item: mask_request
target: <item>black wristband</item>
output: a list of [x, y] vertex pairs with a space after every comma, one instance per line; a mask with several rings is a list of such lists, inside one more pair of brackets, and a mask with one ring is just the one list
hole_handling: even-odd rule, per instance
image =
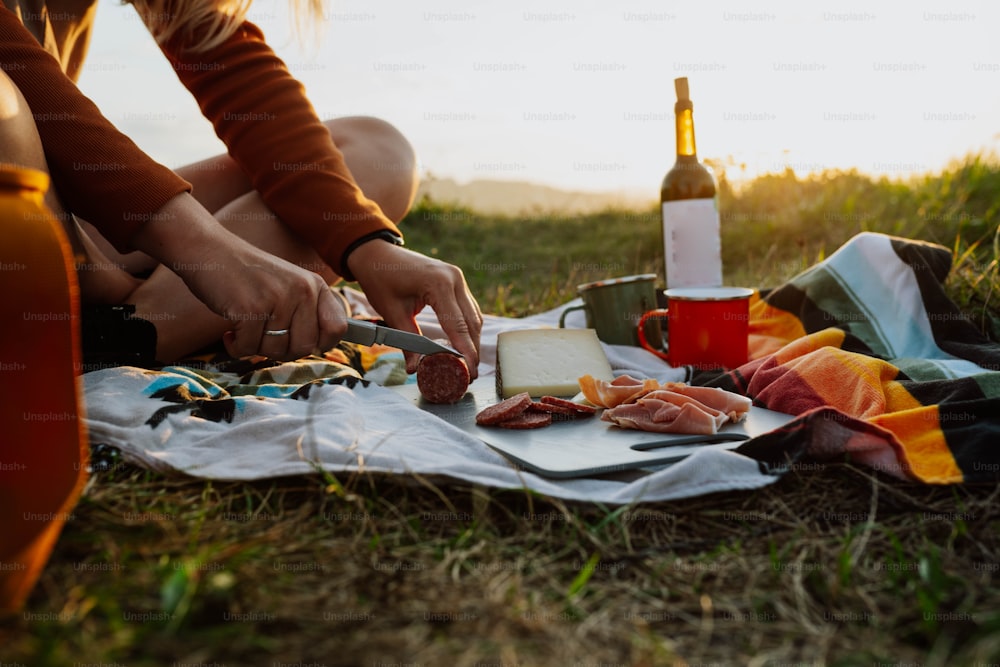
[[352, 282], [357, 280], [350, 271], [347, 264], [347, 260], [352, 252], [365, 243], [371, 241], [380, 239], [398, 246], [405, 245], [402, 237], [387, 229], [383, 229], [365, 235], [357, 239], [349, 245], [341, 256], [340, 267], [340, 275], [345, 281]]

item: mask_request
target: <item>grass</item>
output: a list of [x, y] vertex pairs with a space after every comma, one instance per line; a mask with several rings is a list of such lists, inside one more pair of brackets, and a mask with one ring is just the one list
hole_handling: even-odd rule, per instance
[[[1000, 490], [992, 486], [931, 487], [902, 482], [848, 463], [804, 463], [767, 489], [620, 508], [567, 502], [434, 479], [367, 474], [321, 475], [236, 484], [164, 477], [117, 463], [93, 476], [23, 614], [0, 624], [0, 657], [4, 664], [233, 665], [734, 665], [987, 665], [1000, 660]], [[865, 229], [931, 240], [954, 248], [959, 259], [947, 286], [956, 299], [992, 335], [998, 281], [994, 235], [1000, 198], [1000, 168], [994, 160], [971, 158], [942, 173], [899, 184], [841, 172], [803, 180], [790, 173], [761, 178], [735, 191], [721, 179], [726, 281], [776, 286]], [[658, 269], [656, 213], [609, 211], [595, 216], [504, 219], [422, 202], [406, 222], [409, 246], [460, 264], [485, 311], [514, 317], [553, 307], [572, 297], [577, 282]]]

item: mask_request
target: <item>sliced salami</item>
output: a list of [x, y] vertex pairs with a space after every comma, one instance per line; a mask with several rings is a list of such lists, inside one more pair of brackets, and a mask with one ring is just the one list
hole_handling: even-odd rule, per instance
[[470, 374], [464, 358], [446, 353], [440, 353], [423, 356], [420, 360], [417, 371], [417, 384], [422, 397], [429, 402], [440, 404], [450, 404], [458, 402], [467, 392], [470, 382]]
[[552, 415], [552, 421], [569, 421], [587, 416], [582, 413], [570, 408], [565, 408], [560, 405], [553, 405], [550, 403], [544, 403], [536, 401], [528, 407], [528, 412], [544, 412]]
[[526, 411], [517, 416], [497, 423], [496, 426], [507, 429], [531, 429], [544, 427], [549, 425], [553, 422], [553, 417], [551, 413], [541, 412]]
[[552, 415], [553, 419], [568, 420], [584, 416], [583, 414], [569, 407], [537, 401], [528, 406], [528, 411], [535, 412], [544, 412]]
[[539, 401], [535, 401], [529, 406], [529, 410], [540, 412], [558, 413], [565, 414], [574, 414], [577, 412], [570, 407]]
[[552, 396], [542, 396], [539, 401], [544, 404], [558, 406], [572, 410], [582, 415], [592, 415], [596, 413], [597, 408], [587, 405]]
[[494, 405], [488, 406], [479, 412], [476, 416], [476, 423], [480, 425], [495, 425], [501, 422], [518, 416], [525, 412], [532, 402], [530, 395], [526, 391], [508, 398]]

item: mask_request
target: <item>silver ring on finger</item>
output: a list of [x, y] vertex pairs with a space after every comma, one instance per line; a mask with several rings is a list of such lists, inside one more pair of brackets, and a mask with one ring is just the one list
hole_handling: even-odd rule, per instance
[[266, 330], [262, 333], [267, 336], [281, 336], [289, 334], [289, 329], [278, 329], [276, 330]]

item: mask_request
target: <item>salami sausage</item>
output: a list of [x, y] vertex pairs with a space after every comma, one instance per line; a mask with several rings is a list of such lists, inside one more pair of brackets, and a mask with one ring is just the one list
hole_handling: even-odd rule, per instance
[[524, 413], [533, 402], [530, 396], [526, 391], [508, 398], [496, 404], [488, 406], [481, 410], [476, 416], [476, 423], [480, 425], [495, 425], [506, 420], [516, 417]]
[[544, 427], [549, 425], [553, 422], [553, 417], [551, 413], [530, 411], [526, 411], [517, 416], [504, 420], [496, 424], [497, 427], [509, 429], [531, 429]]
[[567, 409], [572, 410], [581, 415], [592, 415], [596, 413], [596, 408], [585, 404], [575, 402], [552, 396], [541, 396], [540, 402], [547, 405], [560, 406]]
[[568, 408], [563, 405], [555, 405], [551, 403], [544, 403], [540, 401], [536, 401], [527, 407], [529, 411], [536, 412], [547, 412], [553, 415], [564, 415], [568, 417], [574, 417], [581, 414], [572, 408]]
[[467, 392], [470, 382], [470, 374], [464, 358], [446, 353], [439, 353], [423, 356], [418, 364], [417, 375], [417, 384], [422, 397], [430, 403], [449, 404], [458, 402]]
[[544, 402], [536, 401], [529, 406], [528, 410], [534, 412], [542, 412], [551, 414], [554, 420], [568, 420], [583, 416], [582, 414], [571, 408]]

